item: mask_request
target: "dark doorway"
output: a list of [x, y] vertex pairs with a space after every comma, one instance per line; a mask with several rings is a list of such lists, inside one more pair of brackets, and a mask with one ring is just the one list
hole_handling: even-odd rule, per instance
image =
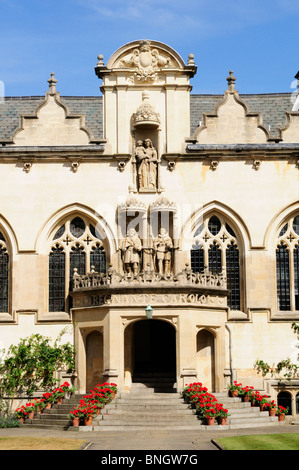
[[292, 415], [292, 397], [290, 393], [286, 392], [279, 392], [277, 398], [277, 402], [279, 406], [288, 407], [288, 415]]
[[175, 328], [167, 322], [160, 320], [142, 320], [135, 323], [133, 339], [134, 345], [133, 353], [134, 361], [134, 370], [133, 377], [145, 374], [175, 378], [176, 374], [176, 337]]

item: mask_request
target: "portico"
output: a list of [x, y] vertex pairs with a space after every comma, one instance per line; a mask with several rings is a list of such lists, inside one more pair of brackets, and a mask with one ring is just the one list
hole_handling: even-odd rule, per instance
[[[170, 279], [153, 271], [136, 275], [100, 275], [94, 272], [84, 276], [74, 275], [73, 306], [73, 320], [76, 326], [75, 345], [78, 355], [78, 372], [80, 391], [84, 393], [88, 379], [86, 365], [89, 361], [87, 343], [89, 334], [96, 330], [102, 335], [102, 349], [98, 351], [97, 361], [103, 365], [98, 374], [105, 380], [112, 380], [117, 382], [121, 390], [130, 391], [132, 381], [141, 374], [160, 374], [173, 378], [174, 386], [179, 389], [186, 384], [199, 378], [210, 384], [211, 390], [220, 391], [225, 385], [226, 352], [225, 343], [225, 324], [227, 317], [227, 293], [224, 276], [206, 272], [202, 274], [191, 274], [188, 267]], [[149, 304], [153, 309], [152, 319], [147, 319], [145, 309]]]

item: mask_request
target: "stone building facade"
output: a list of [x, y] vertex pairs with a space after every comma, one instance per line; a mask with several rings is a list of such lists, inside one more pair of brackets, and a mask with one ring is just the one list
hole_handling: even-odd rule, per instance
[[[43, 97], [7, 97], [0, 107], [0, 141], [1, 195], [0, 228], [1, 265], [0, 346], [6, 348], [23, 337], [35, 332], [56, 337], [65, 325], [74, 326], [69, 339], [74, 342], [77, 352], [77, 384], [81, 393], [102, 380], [116, 381], [120, 389], [129, 392], [133, 381], [147, 374], [157, 374], [170, 378], [178, 389], [193, 381], [201, 381], [212, 391], [224, 391], [231, 379], [265, 390], [275, 398], [279, 390], [277, 379], [266, 380], [253, 368], [257, 358], [273, 363], [289, 356], [296, 363], [297, 353], [291, 323], [299, 319], [299, 114], [293, 94], [240, 95], [236, 89], [233, 72], [229, 72], [223, 95], [192, 95], [191, 83], [198, 71], [192, 54], [185, 63], [175, 50], [161, 42], [144, 40], [129, 43], [117, 50], [106, 63], [100, 55], [94, 71], [100, 80], [102, 96], [93, 97], [60, 97], [54, 73], [48, 80], [49, 88]], [[286, 387], [292, 396], [294, 413], [298, 389], [295, 380]]]

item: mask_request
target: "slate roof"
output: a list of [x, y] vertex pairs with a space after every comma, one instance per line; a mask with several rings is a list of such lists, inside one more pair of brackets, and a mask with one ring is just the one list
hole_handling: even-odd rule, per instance
[[[292, 111], [291, 93], [276, 93], [274, 94], [240, 94], [240, 98], [246, 102], [251, 112], [261, 112], [264, 124], [271, 127], [271, 132], [274, 137], [277, 133], [277, 128], [283, 126], [286, 121], [285, 111]], [[45, 98], [44, 96], [29, 96], [27, 97], [7, 97], [2, 101], [0, 101], [0, 140], [9, 140], [14, 131], [20, 126], [20, 114], [33, 115], [36, 108]], [[103, 138], [103, 121], [102, 96], [61, 96], [61, 98], [69, 107], [72, 114], [84, 114], [87, 127], [93, 132], [95, 139], [99, 139]], [[218, 103], [223, 100], [223, 95], [210, 95], [190, 94], [190, 113], [191, 137], [202, 119], [202, 113], [213, 113]]]
[[[274, 94], [239, 94], [240, 98], [248, 105], [248, 112], [261, 112], [262, 116], [263, 124], [269, 127], [273, 136], [277, 136], [277, 129], [284, 126], [286, 122], [286, 111], [291, 111], [293, 106], [291, 99], [292, 93], [276, 93]], [[199, 121], [202, 121], [202, 113], [214, 113], [217, 104], [223, 100], [223, 95], [190, 95], [190, 104], [191, 108], [190, 112], [191, 118], [191, 137], [199, 124]]]

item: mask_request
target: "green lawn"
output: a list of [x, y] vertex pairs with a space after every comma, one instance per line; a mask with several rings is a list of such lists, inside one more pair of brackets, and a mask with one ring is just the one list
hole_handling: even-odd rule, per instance
[[284, 433], [280, 434], [275, 434], [253, 435], [241, 436], [237, 437], [217, 438], [217, 442], [226, 450], [299, 450], [299, 433]]

